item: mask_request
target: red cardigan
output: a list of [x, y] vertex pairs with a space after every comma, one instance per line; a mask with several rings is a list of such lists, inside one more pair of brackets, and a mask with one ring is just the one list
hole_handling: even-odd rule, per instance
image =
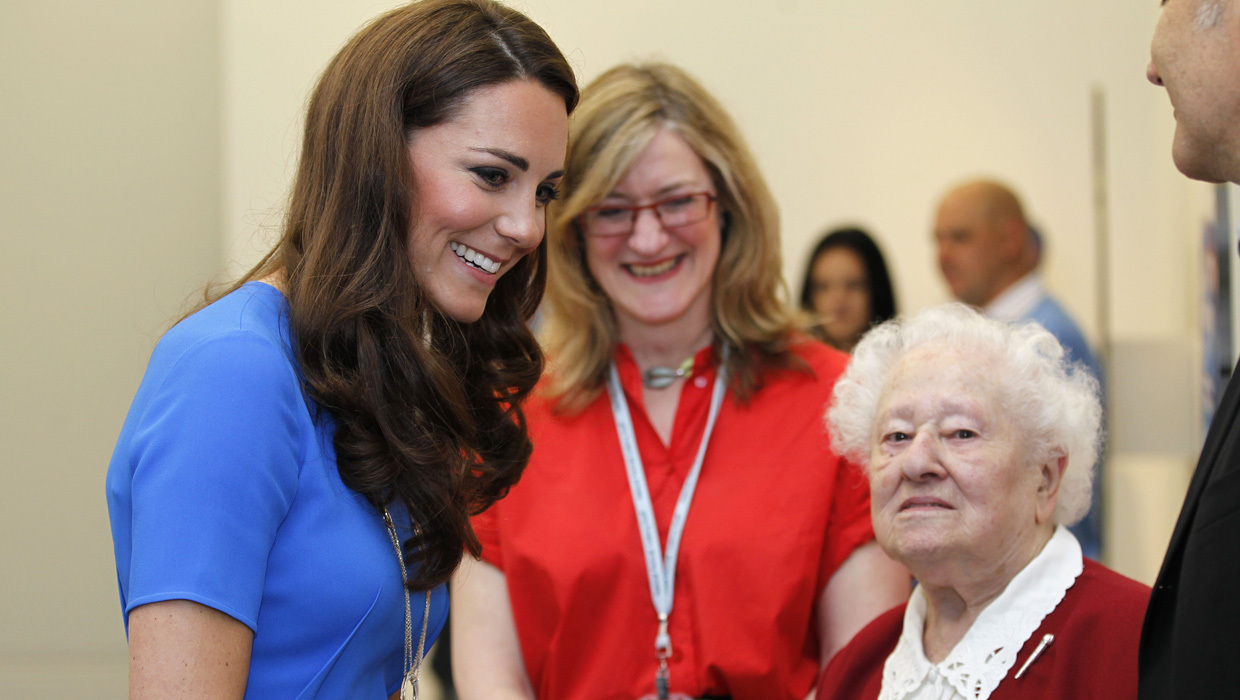
[[[990, 700], [1009, 700], [1055, 698], [1122, 700], [1136, 697], [1138, 643], [1150, 588], [1085, 558], [1083, 571], [1061, 601], [1022, 647], [1011, 670], [991, 695]], [[876, 618], [830, 661], [819, 680], [817, 697], [826, 700], [873, 700], [880, 694], [883, 666], [901, 636], [906, 605], [901, 605]], [[1056, 635], [1053, 643], [1033, 662], [1019, 681], [1012, 678], [1047, 632]]]

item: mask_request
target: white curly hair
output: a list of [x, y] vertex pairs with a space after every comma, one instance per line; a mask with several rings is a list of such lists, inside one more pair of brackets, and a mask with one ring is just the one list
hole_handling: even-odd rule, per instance
[[883, 323], [866, 334], [855, 348], [851, 362], [835, 386], [826, 419], [835, 451], [859, 466], [868, 467], [878, 405], [888, 377], [899, 360], [914, 349], [934, 346], [949, 350], [964, 350], [966, 355], [990, 354], [995, 362], [970, 363], [980, 372], [987, 372], [999, 388], [1002, 404], [1030, 445], [1029, 466], [1039, 465], [1060, 454], [1067, 457], [1053, 520], [1062, 525], [1073, 525], [1089, 511], [1095, 464], [1101, 440], [1100, 382], [1081, 364], [1068, 362], [1056, 338], [1036, 323], [1010, 324], [987, 318], [964, 304], [949, 304]]

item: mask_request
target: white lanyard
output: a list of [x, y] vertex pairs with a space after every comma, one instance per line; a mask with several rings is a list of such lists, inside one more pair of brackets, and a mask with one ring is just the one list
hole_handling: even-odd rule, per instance
[[695, 460], [678, 497], [668, 535], [666, 554], [662, 554], [656, 520], [630, 413], [615, 364], [609, 368], [608, 391], [640, 533], [652, 600], [660, 623], [654, 644], [661, 668], [655, 678], [659, 698], [667, 698], [667, 671], [666, 662], [672, 651], [667, 621], [673, 606], [675, 571], [679, 546], [710, 438], [724, 397], [726, 381], [725, 352], [716, 375], [707, 421]]

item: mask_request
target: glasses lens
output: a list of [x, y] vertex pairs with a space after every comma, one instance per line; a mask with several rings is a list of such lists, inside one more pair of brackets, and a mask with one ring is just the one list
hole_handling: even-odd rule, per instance
[[626, 235], [633, 229], [634, 213], [630, 208], [622, 207], [601, 207], [587, 211], [584, 217], [585, 230], [589, 235], [602, 236]]
[[656, 207], [660, 220], [665, 226], [672, 227], [684, 226], [703, 221], [709, 214], [709, 196], [703, 193], [671, 198], [658, 203]]

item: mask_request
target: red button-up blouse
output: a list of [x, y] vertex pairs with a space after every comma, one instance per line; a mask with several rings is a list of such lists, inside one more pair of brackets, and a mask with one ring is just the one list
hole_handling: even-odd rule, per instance
[[[813, 341], [795, 349], [813, 371], [780, 371], [767, 374], [763, 387], [744, 405], [727, 395], [710, 442], [680, 548], [670, 629], [673, 651], [670, 667], [670, 690], [692, 696], [715, 695], [757, 700], [804, 698], [820, 672], [815, 606], [831, 575], [856, 548], [872, 539], [867, 485], [861, 472], [832, 453], [822, 418], [833, 386], [848, 357]], [[524, 476], [507, 497], [473, 521], [487, 561], [504, 571], [527, 672], [540, 700], [631, 700], [654, 691], [656, 618], [614, 421], [605, 391], [579, 415], [557, 416], [546, 399], [534, 398], [526, 406], [535, 451]], [[669, 445], [663, 445], [643, 411], [639, 370], [623, 345], [615, 357], [629, 405], [663, 544], [675, 504], [702, 437], [715, 374], [713, 353], [707, 348], [696, 357], [693, 377], [684, 383]]]

